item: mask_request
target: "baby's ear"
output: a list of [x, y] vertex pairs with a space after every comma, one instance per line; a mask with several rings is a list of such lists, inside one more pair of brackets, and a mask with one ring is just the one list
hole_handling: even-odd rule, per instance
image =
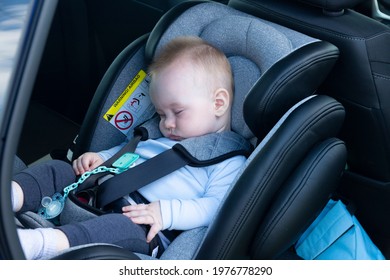
[[225, 114], [227, 110], [231, 109], [230, 108], [230, 103], [231, 101], [229, 92], [225, 89], [223, 88], [219, 88], [215, 91], [214, 96], [215, 110], [216, 116], [221, 116]]

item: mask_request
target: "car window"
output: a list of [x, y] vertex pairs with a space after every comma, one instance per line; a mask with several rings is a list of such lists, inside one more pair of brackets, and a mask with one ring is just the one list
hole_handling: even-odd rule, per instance
[[7, 94], [7, 90], [11, 77], [13, 67], [16, 61], [19, 40], [20, 40], [23, 28], [27, 15], [30, 0], [1, 0], [0, 3], [0, 117], [5, 108], [3, 108]]

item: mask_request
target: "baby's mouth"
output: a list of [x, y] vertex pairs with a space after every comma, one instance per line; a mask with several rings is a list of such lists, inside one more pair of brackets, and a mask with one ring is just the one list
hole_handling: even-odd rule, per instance
[[179, 136], [171, 134], [167, 136], [169, 137], [168, 138], [175, 141], [179, 141], [183, 140], [183, 138]]

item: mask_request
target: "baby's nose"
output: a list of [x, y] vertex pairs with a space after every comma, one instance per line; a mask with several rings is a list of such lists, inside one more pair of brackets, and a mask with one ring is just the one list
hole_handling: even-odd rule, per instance
[[167, 129], [171, 129], [175, 127], [175, 119], [172, 117], [167, 117], [165, 120], [164, 124]]

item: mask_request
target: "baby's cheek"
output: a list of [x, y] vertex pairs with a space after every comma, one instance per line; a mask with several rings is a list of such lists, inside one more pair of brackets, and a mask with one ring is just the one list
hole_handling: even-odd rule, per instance
[[165, 130], [164, 132], [164, 127], [162, 121], [160, 121], [159, 125], [159, 129], [160, 131], [163, 135], [164, 136], [166, 137]]

